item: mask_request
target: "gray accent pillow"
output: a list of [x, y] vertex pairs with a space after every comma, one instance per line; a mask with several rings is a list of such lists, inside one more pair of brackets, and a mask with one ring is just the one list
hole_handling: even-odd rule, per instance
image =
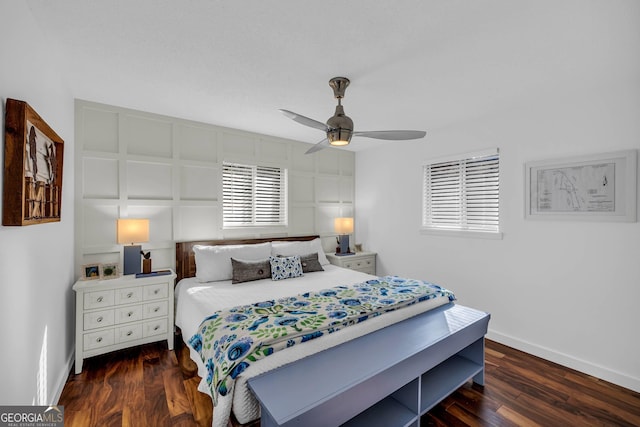
[[[318, 253], [311, 253], [313, 254], [301, 255], [300, 260], [302, 265], [303, 273], [313, 272], [318, 271], [324, 271], [323, 267], [319, 261]], [[283, 257], [283, 255], [278, 255], [278, 257]]]
[[269, 259], [260, 260], [256, 261], [240, 260], [231, 257], [232, 269], [232, 284], [234, 284], [262, 279], [271, 278], [271, 267]]
[[300, 257], [303, 270], [304, 273], [311, 272], [320, 271], [324, 271], [323, 267], [319, 261], [319, 257], [317, 252], [310, 254], [304, 255]]

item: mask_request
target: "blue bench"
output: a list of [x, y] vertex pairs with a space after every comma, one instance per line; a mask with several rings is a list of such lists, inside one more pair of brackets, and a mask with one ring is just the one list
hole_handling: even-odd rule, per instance
[[470, 379], [484, 386], [484, 336], [488, 330], [489, 314], [457, 304], [450, 303], [435, 309], [276, 369], [250, 379], [247, 383], [261, 404], [261, 427], [286, 426], [322, 427], [343, 425], [354, 426], [419, 426], [421, 416]]

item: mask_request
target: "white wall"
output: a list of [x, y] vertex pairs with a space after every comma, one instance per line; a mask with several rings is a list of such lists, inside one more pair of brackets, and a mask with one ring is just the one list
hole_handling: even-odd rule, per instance
[[46, 404], [57, 403], [57, 396], [67, 378], [73, 353], [73, 297], [71, 287], [74, 279], [73, 268], [73, 224], [74, 220], [73, 177], [73, 100], [60, 71], [62, 63], [57, 50], [41, 32], [25, 2], [0, 2], [0, 51], [3, 55], [0, 70], [0, 100], [2, 104], [2, 138], [4, 142], [4, 123], [6, 98], [13, 98], [28, 102], [39, 114], [64, 140], [64, 163], [62, 205], [62, 218], [60, 222], [22, 227], [0, 227], [0, 338], [3, 348], [0, 354], [0, 404]]
[[[516, 102], [508, 110], [490, 111], [484, 116], [439, 129], [428, 129], [426, 140], [404, 143], [401, 150], [395, 145], [359, 152], [356, 158], [356, 241], [363, 243], [366, 249], [378, 252], [379, 274], [395, 274], [430, 280], [455, 291], [460, 303], [491, 312], [489, 336], [498, 341], [636, 390], [640, 392], [640, 309], [640, 223], [524, 220], [524, 163], [529, 161], [640, 148], [640, 14], [637, 6], [609, 10], [610, 14], [582, 16], [579, 7], [566, 21], [567, 29], [540, 24], [542, 40], [554, 39], [557, 52], [567, 52], [563, 59], [564, 68], [577, 70], [570, 81], [551, 72], [547, 87]], [[422, 161], [432, 157], [475, 151], [496, 146], [500, 148], [501, 222], [504, 240], [492, 240], [426, 235], [420, 234]], [[568, 44], [562, 30], [582, 36]], [[585, 51], [574, 56], [573, 43], [580, 43]], [[592, 61], [597, 67], [585, 68], [582, 61]], [[554, 67], [542, 55], [538, 63]]]
[[[312, 155], [305, 155], [309, 144], [113, 106], [76, 100], [76, 265], [99, 262], [122, 262], [122, 246], [116, 243], [115, 224], [118, 217], [144, 217], [150, 220], [150, 241], [143, 244], [143, 250], [150, 250], [154, 269], [175, 266], [175, 241], [251, 237], [293, 236], [321, 234], [326, 250], [335, 248], [333, 218], [353, 215], [355, 156], [353, 152], [329, 148]], [[288, 175], [288, 226], [224, 229], [222, 225], [222, 161], [287, 168]]]

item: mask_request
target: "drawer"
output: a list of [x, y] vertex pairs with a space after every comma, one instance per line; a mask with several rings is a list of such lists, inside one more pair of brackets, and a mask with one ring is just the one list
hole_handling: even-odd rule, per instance
[[148, 337], [156, 335], [167, 334], [167, 318], [155, 319], [157, 320], [148, 321], [143, 324], [143, 337]]
[[353, 270], [376, 276], [376, 273], [375, 269], [372, 265], [371, 267], [359, 268], [354, 268]]
[[114, 309], [105, 310], [93, 312], [85, 313], [84, 314], [83, 322], [84, 330], [89, 330], [107, 326], [110, 326], [114, 324]]
[[101, 291], [88, 292], [84, 294], [84, 309], [90, 309], [106, 307], [113, 306], [114, 302], [114, 290], [103, 290]]
[[344, 261], [344, 267], [351, 269], [355, 269], [359, 270], [366, 269], [370, 269], [375, 266], [375, 260], [372, 257], [368, 258], [364, 258], [356, 260]]
[[116, 304], [123, 304], [141, 302], [143, 298], [143, 289], [140, 287], [135, 287], [133, 288], [125, 288], [116, 290]]
[[161, 301], [150, 303], [144, 304], [143, 315], [143, 319], [148, 319], [156, 317], [166, 316], [168, 313], [168, 301], [164, 300], [166, 301]]
[[168, 297], [168, 283], [160, 283], [158, 284], [144, 286], [144, 300], [150, 300], [166, 298]]
[[84, 351], [86, 351], [103, 347], [106, 347], [114, 344], [114, 333], [113, 328], [109, 330], [101, 331], [97, 332], [84, 334], [84, 340], [83, 345]]
[[137, 340], [142, 338], [143, 333], [143, 329], [142, 324], [137, 324], [119, 327], [115, 329], [115, 342], [118, 343], [127, 342]]
[[120, 324], [140, 320], [143, 318], [143, 305], [133, 305], [135, 306], [119, 307], [115, 309], [115, 323]]

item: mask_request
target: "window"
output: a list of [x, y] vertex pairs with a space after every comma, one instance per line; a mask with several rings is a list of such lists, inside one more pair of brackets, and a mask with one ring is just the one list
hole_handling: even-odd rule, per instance
[[423, 211], [422, 226], [424, 230], [434, 230], [493, 233], [499, 236], [499, 156], [497, 148], [489, 151], [431, 163], [423, 166]]
[[286, 189], [286, 170], [278, 167], [245, 165], [228, 163], [224, 162], [223, 167], [223, 227], [248, 226], [274, 226], [287, 224]]

